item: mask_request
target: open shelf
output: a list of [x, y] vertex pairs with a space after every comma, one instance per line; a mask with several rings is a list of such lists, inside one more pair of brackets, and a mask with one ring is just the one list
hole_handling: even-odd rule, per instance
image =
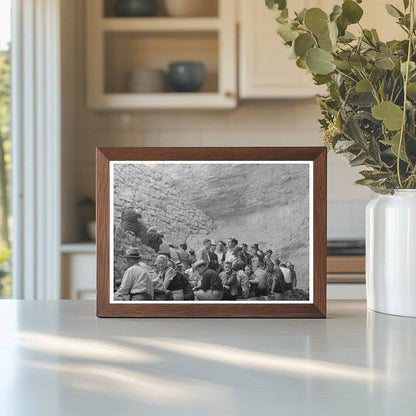
[[166, 17], [144, 18], [123, 18], [116, 17], [112, 18], [106, 18], [101, 20], [100, 25], [103, 31], [114, 31], [123, 32], [127, 31], [148, 32], [185, 31], [215, 31], [219, 30], [221, 22], [219, 18], [214, 17], [196, 18], [176, 18]]
[[[89, 108], [102, 110], [125, 109], [224, 109], [235, 108], [237, 104], [236, 31], [229, 28], [236, 27], [236, 14], [234, 2], [229, 0], [214, 0], [218, 10], [215, 17], [167, 17], [163, 10], [155, 17], [114, 17], [114, 0], [87, 0], [87, 103]], [[206, 76], [201, 90], [194, 93], [176, 93], [167, 83], [166, 87], [152, 89], [161, 92], [149, 93], [129, 92], [129, 74], [140, 69], [153, 69], [165, 71], [167, 79], [170, 63], [184, 61], [200, 62], [204, 64]], [[153, 88], [142, 88], [144, 83], [134, 90], [149, 91]]]
[[[123, 93], [133, 94], [128, 90], [128, 78], [131, 71], [141, 68], [149, 68], [163, 70], [167, 76], [170, 63], [177, 61], [195, 61], [204, 63], [206, 75], [201, 91], [189, 95], [198, 95], [202, 93], [213, 93], [218, 92], [218, 41], [216, 33], [184, 33], [178, 32], [146, 33], [126, 32], [118, 33], [113, 32], [105, 34], [104, 48], [105, 66], [104, 64], [105, 80], [104, 90], [106, 94]], [[166, 90], [157, 94], [174, 94], [173, 89], [166, 83]]]

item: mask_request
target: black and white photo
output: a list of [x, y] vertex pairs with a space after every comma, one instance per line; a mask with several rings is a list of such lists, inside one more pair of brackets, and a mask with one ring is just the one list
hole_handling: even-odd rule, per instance
[[244, 161], [240, 162], [208, 161], [111, 161], [110, 169], [110, 303], [136, 303], [147, 302], [170, 303], [196, 302], [313, 303], [313, 163], [309, 161]]

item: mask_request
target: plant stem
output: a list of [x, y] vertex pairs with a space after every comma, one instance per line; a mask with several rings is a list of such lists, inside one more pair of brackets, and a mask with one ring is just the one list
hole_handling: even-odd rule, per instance
[[415, 0], [410, 0], [410, 25], [408, 47], [408, 51], [406, 65], [406, 70], [404, 78], [404, 88], [403, 86], [404, 94], [404, 106], [403, 113], [398, 152], [397, 161], [397, 172], [398, 180], [400, 188], [403, 187], [400, 170], [400, 159], [402, 152], [406, 122], [407, 95], [407, 86], [409, 78], [409, 70], [413, 47], [414, 27], [414, 6]]

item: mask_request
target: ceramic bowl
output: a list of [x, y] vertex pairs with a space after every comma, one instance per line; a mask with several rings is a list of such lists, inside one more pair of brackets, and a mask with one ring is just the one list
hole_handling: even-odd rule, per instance
[[159, 93], [167, 91], [167, 76], [165, 71], [158, 69], [143, 68], [139, 68], [130, 72], [128, 79], [128, 91], [134, 93]]
[[169, 65], [169, 80], [172, 87], [176, 92], [198, 92], [201, 88], [204, 82], [205, 78], [205, 68], [203, 63], [197, 62], [174, 62]]
[[115, 12], [116, 16], [123, 17], [148, 17], [157, 15], [158, 4], [158, 0], [117, 0], [115, 4]]

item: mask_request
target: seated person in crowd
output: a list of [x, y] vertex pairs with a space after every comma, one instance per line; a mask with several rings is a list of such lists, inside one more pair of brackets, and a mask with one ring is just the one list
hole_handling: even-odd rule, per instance
[[209, 259], [208, 268], [210, 269], [218, 272], [219, 265], [217, 256], [215, 253], [216, 244], [212, 244], [211, 242], [211, 245], [208, 251], [208, 255]]
[[273, 262], [270, 261], [266, 263], [267, 281], [267, 294], [270, 296], [274, 296], [276, 292], [280, 294], [284, 292], [284, 279], [283, 274], [280, 267], [275, 267]]
[[223, 299], [226, 300], [236, 300], [239, 292], [239, 286], [237, 278], [237, 274], [232, 268], [232, 264], [229, 262], [224, 262], [224, 270], [219, 275], [221, 279], [223, 286], [224, 290]]
[[289, 269], [286, 265], [285, 263], [280, 263], [280, 268], [283, 274], [283, 279], [284, 277], [282, 284], [283, 288], [283, 292], [288, 290], [292, 290], [293, 288], [291, 273]]
[[159, 255], [156, 260], [156, 267], [159, 273], [159, 278], [163, 283], [163, 287], [167, 295], [171, 294], [174, 301], [184, 300], [183, 284], [180, 278], [167, 257], [163, 255]]
[[118, 290], [114, 294], [114, 301], [145, 301], [152, 300], [154, 296], [153, 285], [152, 281], [147, 271], [138, 264], [141, 256], [138, 248], [130, 248], [126, 250], [127, 269], [123, 276], [121, 284]]
[[186, 301], [190, 300], [194, 300], [194, 295], [193, 290], [188, 277], [183, 270], [183, 265], [179, 262], [181, 261], [176, 261], [172, 266], [176, 271], [177, 275], [180, 279], [182, 284], [184, 296], [184, 300]]
[[267, 250], [266, 250], [264, 258], [264, 261], [268, 261], [270, 260], [271, 262], [271, 257], [273, 253], [273, 251], [269, 249]]
[[154, 300], [169, 300], [169, 294], [167, 297], [167, 293], [165, 290], [163, 286], [163, 282], [159, 279], [159, 276], [155, 268], [147, 264], [143, 261], [141, 261], [137, 264], [141, 267], [148, 273], [152, 281], [153, 287], [154, 296]]
[[235, 249], [238, 245], [238, 240], [237, 240], [234, 238], [229, 238], [227, 241], [227, 250], [225, 256], [225, 261], [227, 261], [233, 263], [236, 259], [235, 253], [234, 251]]
[[217, 257], [218, 264], [222, 267], [225, 260], [225, 253], [226, 255], [225, 247], [226, 247], [224, 242], [223, 241], [219, 241], [216, 245], [215, 251], [214, 251]]
[[190, 256], [187, 250], [187, 245], [188, 244], [184, 243], [179, 245], [180, 248], [177, 251], [177, 253], [179, 260], [183, 266], [184, 270], [186, 270], [191, 266], [190, 257]]
[[251, 263], [251, 256], [249, 252], [248, 253], [248, 248], [247, 244], [243, 243], [241, 246], [241, 257], [243, 261], [244, 261], [246, 265], [250, 265]]
[[297, 287], [297, 277], [296, 273], [294, 269], [294, 265], [288, 261], [287, 266], [289, 268], [291, 276], [292, 287], [295, 288]]
[[195, 263], [197, 259], [196, 260], [196, 255], [194, 249], [190, 248], [192, 249], [189, 249], [189, 255], [190, 265], [194, 264]]
[[207, 268], [207, 264], [202, 260], [198, 260], [194, 266], [202, 278], [200, 286], [196, 287], [194, 292], [195, 300], [203, 301], [222, 300], [223, 296], [223, 287], [221, 279], [215, 271]]
[[239, 292], [238, 298], [247, 299], [249, 296], [250, 287], [249, 283], [249, 279], [247, 275], [244, 271], [244, 269], [245, 265], [243, 261], [239, 260], [235, 262], [234, 262], [232, 266], [233, 270], [237, 273], [237, 277]]
[[257, 269], [259, 264], [262, 260], [259, 255], [260, 252], [258, 244], [253, 244], [251, 247], [251, 253], [250, 264], [253, 272], [255, 272]]
[[199, 286], [202, 278], [195, 267], [196, 262], [195, 261], [192, 265], [192, 267], [185, 271], [186, 276], [187, 276], [192, 288]]
[[208, 265], [210, 261], [209, 250], [210, 252], [211, 244], [211, 240], [209, 239], [205, 239], [203, 242], [203, 246], [197, 251], [196, 256], [197, 261], [200, 260], [201, 260], [206, 264]]
[[252, 272], [251, 268], [248, 264], [245, 268], [245, 271], [249, 278], [250, 288], [250, 293], [249, 297], [267, 296], [267, 273], [263, 268], [259, 268], [254, 272]]

